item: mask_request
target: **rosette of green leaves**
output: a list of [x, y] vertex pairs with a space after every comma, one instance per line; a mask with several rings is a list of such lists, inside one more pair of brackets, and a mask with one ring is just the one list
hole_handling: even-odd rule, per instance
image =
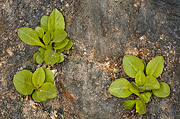
[[40, 46], [39, 51], [33, 55], [33, 58], [35, 58], [37, 63], [43, 63], [51, 65], [53, 64], [62, 62], [64, 59], [64, 58], [61, 54], [61, 52], [65, 50], [69, 50], [72, 46], [74, 44], [70, 40], [65, 37], [67, 37], [67, 33], [64, 31], [65, 27], [65, 24], [63, 15], [56, 9], [54, 9], [50, 16], [45, 16], [47, 15], [42, 16], [40, 21], [41, 27], [36, 27], [34, 31], [33, 29], [26, 27], [22, 27], [18, 29], [18, 35], [23, 42], [29, 45], [35, 45]]
[[37, 102], [46, 101], [47, 99], [51, 99], [57, 96], [56, 91], [55, 85], [53, 84], [54, 80], [54, 76], [53, 72], [49, 69], [46, 68], [44, 69], [40, 67], [33, 73], [27, 70], [23, 70], [19, 72], [15, 75], [13, 80], [14, 84], [15, 87], [18, 92], [24, 95], [31, 95], [32, 93], [32, 98]]
[[126, 79], [122, 78], [115, 80], [110, 86], [109, 91], [112, 95], [123, 98], [130, 96], [133, 93], [139, 97], [137, 100], [128, 100], [125, 102], [124, 103], [124, 107], [128, 109], [130, 109], [136, 105], [136, 109], [138, 113], [142, 114], [146, 113], [146, 107], [145, 103], [147, 103], [152, 100], [150, 98], [153, 92], [157, 97], [167, 97], [170, 93], [170, 89], [167, 83], [161, 82], [159, 83], [157, 79], [156, 78], [160, 76], [163, 70], [164, 66], [164, 60], [162, 56], [158, 56], [153, 59], [146, 65], [145, 61], [141, 60], [138, 58], [134, 56], [130, 55], [126, 55], [123, 59], [123, 67], [125, 72], [129, 77], [134, 78], [135, 78], [135, 82], [131, 82], [131, 83]]

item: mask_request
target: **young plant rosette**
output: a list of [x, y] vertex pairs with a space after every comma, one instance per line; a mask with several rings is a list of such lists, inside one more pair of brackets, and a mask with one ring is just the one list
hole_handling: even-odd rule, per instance
[[145, 61], [138, 58], [134, 56], [130, 55], [126, 55], [123, 59], [123, 67], [125, 72], [129, 77], [134, 78], [135, 78], [135, 82], [131, 82], [131, 83], [126, 79], [124, 78], [116, 79], [110, 86], [108, 90], [111, 94], [117, 97], [124, 98], [128, 97], [129, 96], [133, 93], [139, 97], [135, 100], [129, 100], [125, 101], [123, 105], [126, 109], [130, 109], [134, 107], [135, 104], [136, 106], [136, 111], [141, 114], [145, 114], [146, 112], [146, 106], [145, 104], [152, 100], [150, 98], [152, 95], [153, 94], [158, 97], [166, 97], [170, 94], [170, 90], [169, 85], [163, 82], [158, 82], [158, 80], [156, 78], [160, 76], [163, 71], [164, 65], [164, 60], [162, 56], [158, 56], [153, 59], [146, 65]]
[[56, 9], [54, 9], [50, 16], [45, 16], [47, 15], [42, 16], [40, 21], [41, 27], [36, 27], [34, 31], [33, 29], [26, 27], [22, 27], [18, 29], [18, 35], [23, 42], [29, 45], [35, 45], [40, 46], [39, 48], [39, 52], [36, 53], [32, 56], [37, 60], [35, 61], [39, 64], [44, 62], [44, 64], [53, 65], [53, 64], [62, 62], [64, 59], [64, 58], [61, 54], [61, 52], [65, 50], [69, 50], [72, 46], [73, 44], [70, 40], [65, 37], [67, 37], [67, 33], [64, 31], [65, 27], [65, 24], [63, 15]]
[[57, 96], [56, 89], [54, 83], [54, 76], [53, 72], [49, 69], [48, 68], [42, 69], [44, 68], [40, 67], [33, 73], [28, 70], [23, 70], [18, 72], [14, 77], [13, 82], [16, 89], [20, 94], [27, 95], [32, 95], [33, 100], [36, 102], [46, 101], [47, 99], [51, 99], [56, 97]]

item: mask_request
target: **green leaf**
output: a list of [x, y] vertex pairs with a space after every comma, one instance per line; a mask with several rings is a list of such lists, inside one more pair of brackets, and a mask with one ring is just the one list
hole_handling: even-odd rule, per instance
[[54, 36], [54, 32], [52, 31], [48, 31], [50, 34], [50, 36], [51, 42]]
[[69, 40], [68, 39], [65, 39], [61, 42], [59, 42], [55, 43], [54, 49], [58, 50], [56, 49], [62, 49], [63, 48], [68, 44]]
[[55, 85], [50, 82], [46, 82], [38, 89], [37, 93], [37, 97], [42, 101], [46, 101], [47, 99], [51, 99], [56, 97], [57, 95]]
[[52, 42], [61, 42], [66, 38], [67, 34], [65, 31], [56, 30], [55, 32], [54, 30], [53, 38]]
[[64, 57], [61, 55], [59, 55], [59, 59], [58, 63], [60, 63], [64, 61]]
[[47, 50], [53, 50], [53, 48], [51, 44], [49, 44], [46, 49]]
[[34, 59], [36, 59], [37, 55], [41, 52], [36, 52], [33, 56]]
[[146, 97], [150, 98], [152, 95], [153, 94], [149, 92], [145, 92], [147, 93], [144, 93]]
[[60, 13], [62, 12], [60, 12], [56, 9], [54, 9], [52, 13], [50, 15], [48, 22], [48, 30], [52, 30], [53, 31], [58, 30], [62, 30], [63, 31], [65, 27], [65, 24], [63, 15]]
[[158, 56], [154, 58], [147, 64], [146, 70], [146, 74], [152, 76], [154, 76], [156, 78], [160, 76], [163, 70], [164, 66], [164, 60], [162, 56]]
[[45, 15], [43, 16], [42, 16], [40, 21], [41, 25], [41, 26], [44, 30], [46, 33], [48, 30], [48, 21], [49, 17]]
[[69, 40], [68, 44], [63, 48], [61, 49], [62, 51], [71, 49], [71, 48], [73, 45], [72, 41]]
[[57, 51], [50, 50], [46, 50], [44, 55], [44, 59], [47, 64], [52, 65], [58, 62], [59, 61], [59, 57], [58, 53], [55, 52]]
[[49, 82], [54, 83], [54, 75], [52, 71], [50, 69], [46, 68], [44, 69], [45, 73], [45, 82]]
[[44, 35], [43, 40], [43, 41], [46, 46], [49, 44], [50, 40], [50, 33], [48, 32]]
[[140, 92], [138, 88], [131, 84], [130, 91], [135, 94], [138, 95], [140, 94]]
[[138, 99], [137, 101], [136, 99], [136, 111], [140, 114], [145, 114], [146, 112], [146, 106], [144, 101]]
[[45, 53], [45, 49], [41, 47], [40, 46], [38, 50], [43, 53], [44, 51]]
[[36, 62], [39, 64], [44, 62], [44, 58], [42, 54], [39, 52], [39, 53], [36, 57]]
[[32, 93], [35, 88], [33, 84], [31, 78], [32, 80], [32, 72], [31, 72], [27, 70], [21, 70], [23, 71], [19, 71], [14, 77], [13, 82], [15, 87], [18, 92], [24, 95], [28, 95], [32, 94]]
[[144, 70], [144, 65], [142, 61], [138, 58], [134, 56], [130, 55], [126, 55], [125, 57], [124, 55], [123, 62], [123, 66], [124, 70], [129, 77], [134, 78], [135, 78], [136, 74], [138, 70]]
[[151, 91], [155, 94], [153, 95], [156, 95], [158, 97], [165, 97], [169, 96], [170, 92], [170, 88], [169, 88], [168, 84], [164, 83], [165, 82], [160, 82], [160, 89], [155, 89]]
[[147, 92], [145, 93], [141, 93], [139, 96], [140, 100], [145, 101], [143, 102], [148, 103], [151, 99], [150, 98], [152, 94], [153, 93]]
[[64, 58], [61, 54], [61, 52], [58, 52], [59, 58], [58, 64], [59, 63], [60, 63], [64, 61]]
[[[32, 56], [35, 57], [37, 63], [39, 64], [44, 62], [44, 55], [45, 49], [41, 47], [39, 47], [39, 51], [41, 51], [36, 53], [38, 54], [35, 53], [34, 55], [36, 56]], [[35, 55], [35, 54], [36, 54], [37, 55]]]
[[139, 86], [134, 82], [131, 82], [131, 85], [135, 88], [140, 92], [144, 92], [146, 90], [139, 88], [141, 87], [137, 87]]
[[41, 102], [41, 101], [37, 96], [37, 91], [35, 91], [32, 95], [33, 100], [36, 102]]
[[41, 39], [42, 37], [43, 39], [44, 33], [44, 29], [40, 27], [36, 27], [35, 30], [35, 31]]
[[142, 63], [143, 61], [144, 66], [144, 70], [143, 71], [147, 70], [146, 69], [146, 62], [145, 61], [141, 59]]
[[152, 76], [146, 76], [145, 79], [145, 84], [141, 87], [147, 90], [155, 89], [159, 89], [160, 87], [160, 85], [156, 78], [155, 78]]
[[18, 35], [23, 42], [29, 45], [35, 45], [40, 46], [44, 48], [45, 48], [44, 44], [40, 41], [38, 36], [36, 32], [32, 29], [27, 27], [22, 27], [18, 29]]
[[142, 59], [141, 58], [142, 63], [143, 61], [144, 67], [146, 67], [146, 62]]
[[135, 77], [135, 81], [138, 86], [142, 86], [145, 82], [145, 75], [143, 71], [142, 70], [140, 70], [138, 71], [137, 72]]
[[111, 84], [109, 89], [108, 90], [111, 94], [118, 97], [125, 98], [131, 95], [132, 93], [129, 89], [131, 86], [130, 82], [126, 79], [122, 78], [120, 79], [115, 80], [112, 84]]
[[125, 101], [123, 105], [126, 109], [129, 109], [133, 108], [136, 103], [136, 100], [129, 100]]
[[44, 83], [45, 79], [45, 73], [42, 67], [41, 67], [37, 69], [36, 70], [33, 75], [32, 77], [32, 81], [34, 85], [37, 89]]

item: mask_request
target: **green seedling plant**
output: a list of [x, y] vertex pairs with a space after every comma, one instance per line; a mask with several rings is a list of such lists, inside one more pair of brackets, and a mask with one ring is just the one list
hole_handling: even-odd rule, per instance
[[139, 97], [135, 100], [129, 100], [125, 101], [123, 105], [126, 109], [130, 109], [134, 107], [136, 104], [136, 111], [141, 114], [145, 114], [146, 112], [146, 103], [147, 103], [152, 100], [151, 99], [152, 94], [153, 94], [158, 97], [165, 97], [169, 96], [170, 92], [170, 89], [168, 85], [164, 82], [158, 82], [157, 78], [162, 74], [164, 66], [164, 60], [162, 56], [158, 56], [154, 58], [146, 65], [145, 61], [138, 58], [134, 56], [130, 55], [126, 55], [123, 59], [123, 68], [125, 72], [129, 77], [134, 78], [135, 78], [135, 82], [131, 82], [131, 83], [126, 79], [124, 78], [116, 79], [110, 86], [108, 90], [111, 94], [117, 97], [124, 98], [129, 97], [132, 93], [138, 96]]
[[27, 95], [32, 95], [33, 100], [36, 102], [46, 101], [47, 99], [51, 99], [56, 97], [57, 96], [56, 89], [54, 83], [54, 75], [52, 71], [50, 69], [46, 68], [43, 69], [41, 66], [40, 68], [36, 69], [37, 70], [33, 73], [28, 70], [23, 70], [18, 72], [14, 77], [13, 82], [16, 89], [20, 94]]
[[65, 38], [67, 37], [67, 34], [64, 29], [65, 29], [65, 24], [63, 15], [56, 9], [54, 9], [52, 13], [48, 16], [45, 15], [41, 17], [40, 24], [41, 25], [40, 27], [36, 27], [34, 31], [33, 29], [26, 27], [22, 27], [18, 29], [18, 35], [23, 42], [29, 45], [35, 45], [40, 46], [39, 48], [39, 52], [35, 53], [33, 56], [38, 64], [42, 63], [50, 65], [54, 65], [53, 64], [62, 62], [64, 59], [65, 58], [61, 55], [62, 51], [67, 50], [68, 50], [72, 47], [73, 43], [69, 39]]

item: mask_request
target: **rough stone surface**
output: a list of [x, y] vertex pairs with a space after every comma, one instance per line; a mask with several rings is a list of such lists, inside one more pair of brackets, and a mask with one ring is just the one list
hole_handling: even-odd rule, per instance
[[[180, 106], [180, 71], [179, 73], [180, 65], [180, 0], [90, 0], [48, 0], [44, 1], [38, 0], [0, 0], [0, 78], [0, 118], [5, 119], [9, 118], [18, 119], [24, 118], [33, 119], [47, 119], [56, 117], [60, 119], [118, 119], [122, 118], [145, 119], [180, 119], [180, 114], [179, 110]], [[33, 54], [37, 51], [38, 47], [24, 44], [17, 36], [17, 29], [24, 26], [34, 28], [39, 25], [41, 16], [50, 14], [54, 8], [60, 9], [65, 18], [67, 35], [74, 43], [72, 50], [67, 53], [72, 55], [67, 56], [63, 63], [54, 65], [51, 69], [57, 69], [57, 75], [55, 80], [58, 96], [52, 100], [40, 103], [36, 103], [32, 100], [26, 100], [26, 97], [18, 93], [13, 85], [13, 77], [22, 67], [34, 71], [38, 67], [32, 58]], [[163, 73], [157, 80], [165, 82], [171, 87], [171, 94], [166, 98], [159, 98], [152, 95], [152, 100], [147, 106], [147, 113], [143, 115], [138, 114], [134, 110], [127, 110], [123, 108], [123, 102], [127, 99], [118, 98], [113, 96], [107, 91], [110, 85], [115, 79], [123, 77], [129, 79], [122, 69], [122, 57], [127, 54], [131, 54], [139, 57], [148, 62], [156, 56], [161, 55], [165, 58], [165, 67]], [[136, 98], [133, 94], [128, 99]]]

